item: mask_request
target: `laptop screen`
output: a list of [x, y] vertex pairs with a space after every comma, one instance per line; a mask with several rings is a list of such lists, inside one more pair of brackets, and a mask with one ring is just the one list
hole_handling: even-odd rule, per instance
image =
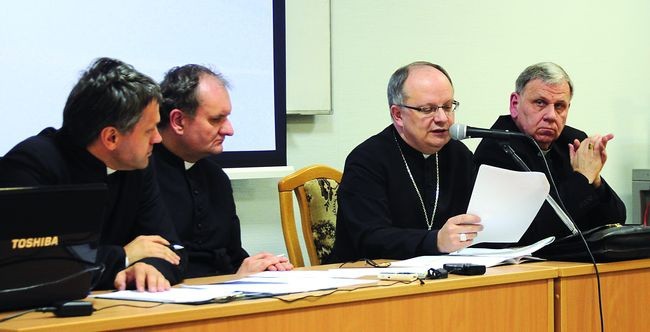
[[86, 297], [96, 276], [101, 272], [101, 268], [95, 264], [98, 244], [107, 194], [106, 184], [86, 184], [78, 185], [13, 188], [0, 188], [0, 217], [2, 221], [0, 228], [0, 310], [7, 310], [47, 306], [57, 303]]

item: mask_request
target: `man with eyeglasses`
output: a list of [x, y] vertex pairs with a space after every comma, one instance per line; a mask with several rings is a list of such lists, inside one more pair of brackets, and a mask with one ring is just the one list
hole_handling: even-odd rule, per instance
[[347, 157], [342, 180], [338, 192], [339, 209], [337, 215], [336, 237], [333, 252], [328, 261], [343, 262], [366, 258], [404, 259], [417, 256], [449, 253], [469, 246], [482, 228], [479, 216], [465, 214], [473, 183], [474, 171], [471, 152], [462, 143], [450, 140], [448, 129], [454, 121], [454, 113], [459, 104], [454, 98], [454, 90], [450, 77], [441, 66], [427, 62], [415, 62], [398, 69], [390, 78], [387, 91], [392, 124], [356, 147]]
[[[491, 128], [525, 133], [537, 142], [548, 163], [553, 180], [556, 184], [560, 197], [551, 189], [551, 194], [556, 201], [562, 201], [579, 229], [585, 230], [601, 225], [619, 222], [624, 224], [626, 216], [625, 206], [618, 196], [600, 175], [607, 158], [606, 149], [607, 143], [615, 137], [611, 134], [587, 136], [584, 132], [565, 125], [574, 91], [571, 79], [559, 65], [547, 62], [530, 65], [517, 78], [515, 90], [510, 97], [510, 115], [500, 116]], [[518, 245], [527, 245], [549, 236], [559, 237], [569, 235], [570, 231], [559, 218], [548, 203], [544, 203], [530, 227], [519, 241]], [[504, 151], [499, 140], [483, 139], [477, 148], [475, 154], [476, 165], [485, 164], [515, 170], [523, 170]], [[510, 140], [509, 144], [531, 170], [547, 174], [545, 161], [537, 148], [529, 140]]]

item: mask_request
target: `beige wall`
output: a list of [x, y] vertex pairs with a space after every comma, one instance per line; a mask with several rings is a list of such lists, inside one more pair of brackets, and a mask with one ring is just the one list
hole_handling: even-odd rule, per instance
[[[389, 121], [385, 90], [388, 77], [399, 66], [417, 60], [427, 60], [441, 64], [451, 73], [456, 89], [456, 98], [462, 103], [455, 121], [478, 127], [489, 127], [498, 115], [507, 113], [508, 99], [517, 76], [527, 65], [542, 61], [553, 61], [563, 66], [577, 86], [567, 123], [590, 133], [614, 133], [616, 137], [608, 146], [609, 159], [602, 174], [625, 201], [630, 217], [632, 168], [650, 168], [650, 95], [648, 85], [650, 74], [650, 2], [643, 0], [625, 0], [601, 3], [589, 1], [502, 1], [332, 0], [332, 116], [289, 116], [287, 127], [288, 164], [297, 168], [314, 163], [324, 163], [342, 169], [345, 158], [352, 148], [387, 125]], [[252, 253], [263, 249], [275, 252], [285, 252], [280, 228], [276, 179], [238, 180], [233, 183], [242, 227], [244, 246]], [[465, 140], [472, 150], [479, 140]]]

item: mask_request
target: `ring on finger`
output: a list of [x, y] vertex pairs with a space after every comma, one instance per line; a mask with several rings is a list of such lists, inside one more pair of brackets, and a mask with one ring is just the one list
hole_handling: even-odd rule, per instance
[[464, 242], [468, 240], [467, 235], [466, 233], [460, 233], [459, 236], [459, 240], [462, 242]]

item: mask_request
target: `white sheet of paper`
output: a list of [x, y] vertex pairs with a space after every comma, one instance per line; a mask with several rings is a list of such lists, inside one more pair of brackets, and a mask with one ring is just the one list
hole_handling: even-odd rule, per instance
[[171, 303], [198, 303], [235, 296], [258, 295], [278, 295], [332, 289], [377, 283], [377, 280], [348, 279], [324, 277], [327, 271], [321, 271], [321, 277], [302, 278], [298, 277], [288, 277], [286, 271], [283, 277], [250, 277], [217, 284], [195, 285], [182, 285], [163, 292], [139, 292], [130, 290], [91, 295], [92, 297], [109, 299], [143, 301]]
[[329, 274], [333, 277], [338, 278], [357, 278], [367, 276], [376, 276], [381, 273], [387, 272], [388, 273], [411, 273], [426, 274], [429, 267], [423, 267], [425, 266], [416, 268], [410, 267], [402, 267], [376, 268], [372, 267], [362, 268], [344, 268], [332, 269], [328, 270]]
[[505, 258], [514, 258], [522, 256], [531, 255], [538, 250], [551, 243], [554, 241], [555, 237], [551, 236], [541, 240], [533, 244], [523, 247], [518, 247], [498, 249], [484, 248], [465, 248], [459, 251], [450, 254], [450, 255], [473, 256], [495, 256]]
[[424, 267], [429, 268], [442, 268], [444, 264], [451, 263], [462, 263], [482, 265], [489, 267], [501, 264], [505, 258], [496, 256], [462, 256], [440, 255], [434, 256], [421, 256], [405, 260], [391, 263], [391, 266], [406, 268], [410, 267], [413, 268], [420, 268]]
[[253, 274], [248, 277], [273, 278], [324, 278], [331, 277], [327, 270], [292, 270], [290, 271], [264, 271]]
[[239, 293], [230, 289], [215, 289], [207, 290], [196, 288], [182, 288], [171, 288], [170, 290], [161, 292], [141, 292], [130, 290], [119, 291], [102, 294], [89, 295], [92, 297], [109, 299], [124, 300], [146, 301], [153, 302], [176, 303], [196, 303], [205, 302], [216, 299], [222, 299], [230, 296], [234, 296]]
[[249, 277], [231, 281], [224, 283], [205, 285], [193, 285], [192, 288], [199, 288], [207, 290], [220, 290], [224, 291], [240, 292], [245, 295], [250, 294], [264, 294], [275, 295], [314, 291], [332, 289], [376, 283], [376, 280], [348, 279], [319, 277], [321, 278], [287, 278], [286, 276], [282, 278], [256, 277]]
[[468, 207], [467, 213], [478, 215], [484, 228], [474, 240], [473, 244], [484, 242], [502, 242], [511, 243], [518, 242], [532, 222], [549, 192], [549, 184], [544, 174], [539, 172], [519, 172], [481, 164]]
[[553, 242], [555, 237], [548, 237], [528, 246], [502, 249], [476, 248], [466, 248], [448, 255], [425, 256], [421, 256], [391, 263], [391, 268], [393, 267], [406, 269], [411, 268], [418, 272], [417, 268], [425, 267], [430, 268], [440, 268], [447, 263], [468, 263], [482, 265], [489, 267], [511, 262], [512, 261], [517, 262], [519, 258], [529, 256], [536, 251]]

